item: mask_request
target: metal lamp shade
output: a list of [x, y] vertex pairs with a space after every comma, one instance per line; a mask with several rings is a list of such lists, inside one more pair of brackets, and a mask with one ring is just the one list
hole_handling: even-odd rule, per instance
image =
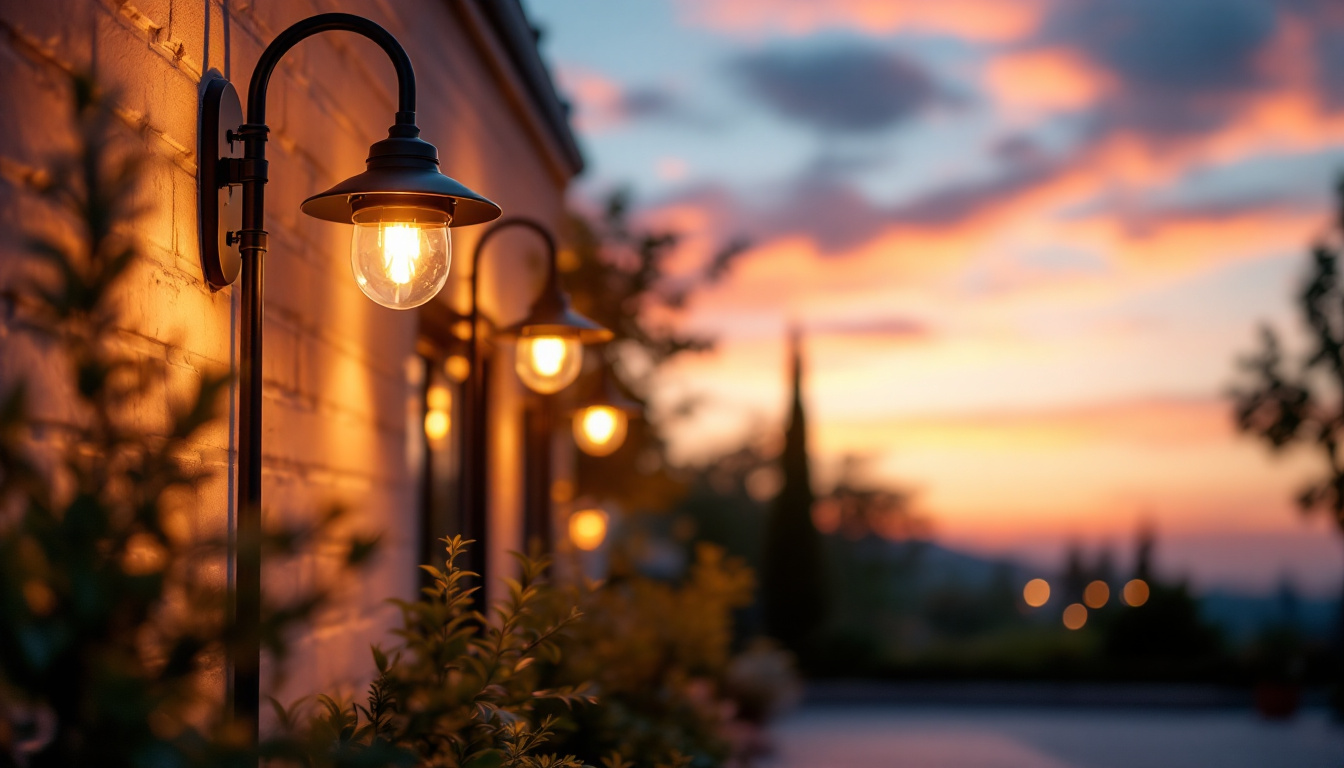
[[597, 407], [606, 407], [621, 411], [630, 417], [637, 417], [643, 413], [642, 405], [625, 396], [620, 390], [613, 377], [609, 373], [605, 363], [598, 371], [596, 379], [586, 395], [575, 402], [571, 412], [576, 413], [588, 408]]
[[612, 331], [573, 310], [568, 297], [552, 279], [531, 307], [526, 318], [499, 331], [500, 335], [520, 337], [550, 335], [569, 336], [576, 334], [581, 342], [586, 345], [610, 341], [614, 336]]
[[361, 203], [442, 211], [449, 219], [448, 226], [455, 227], [484, 223], [498, 218], [502, 212], [500, 206], [439, 171], [437, 148], [418, 137], [418, 128], [399, 125], [389, 131], [389, 138], [371, 145], [366, 170], [304, 201], [300, 207], [305, 214], [328, 221], [349, 224]]

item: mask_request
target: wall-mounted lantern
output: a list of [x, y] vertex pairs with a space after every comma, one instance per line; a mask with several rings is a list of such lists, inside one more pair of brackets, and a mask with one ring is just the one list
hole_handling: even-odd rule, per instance
[[573, 415], [572, 428], [576, 445], [586, 454], [597, 457], [610, 455], [620, 448], [627, 435], [629, 418], [640, 413], [640, 405], [626, 397], [619, 391], [604, 362], [598, 373], [598, 377], [590, 395], [577, 403]]
[[569, 517], [568, 530], [570, 541], [577, 548], [584, 551], [592, 551], [598, 549], [605, 541], [608, 529], [609, 515], [598, 507], [576, 511]]
[[357, 284], [366, 295], [383, 306], [405, 310], [428, 302], [444, 286], [451, 258], [449, 228], [488, 222], [501, 215], [499, 206], [440, 172], [436, 147], [420, 139], [415, 119], [416, 95], [414, 72], [405, 50], [390, 33], [368, 19], [344, 13], [325, 13], [305, 19], [282, 31], [261, 54], [249, 83], [246, 122], [234, 85], [220, 77], [203, 84], [199, 138], [199, 215], [203, 269], [208, 284], [217, 289], [239, 282], [240, 298], [238, 479], [232, 616], [239, 637], [230, 659], [233, 669], [231, 695], [236, 718], [251, 728], [250, 738], [256, 744], [259, 707], [261, 554], [260, 550], [263, 263], [268, 246], [263, 197], [268, 176], [266, 108], [267, 87], [278, 61], [297, 43], [320, 32], [348, 30], [377, 43], [392, 61], [398, 80], [398, 107], [388, 138], [371, 145], [365, 171], [303, 201], [302, 212], [320, 219], [354, 225], [350, 259]]
[[[478, 300], [480, 265], [486, 247], [496, 234], [514, 228], [524, 228], [538, 235], [546, 247], [547, 276], [541, 292], [522, 320], [499, 331], [500, 336], [517, 338], [514, 369], [521, 381], [531, 390], [544, 395], [554, 394], [572, 383], [581, 372], [584, 345], [607, 342], [614, 336], [611, 331], [573, 310], [568, 296], [560, 286], [558, 274], [558, 251], [554, 237], [544, 225], [532, 219], [515, 217], [499, 221], [483, 233], [472, 255], [470, 327], [468, 350], [469, 374], [464, 386], [463, 428], [460, 432], [462, 469], [459, 490], [467, 537], [480, 540], [486, 529], [486, 468], [483, 458], [487, 449], [483, 413], [485, 382], [479, 344], [481, 319]], [[477, 547], [471, 554], [471, 570], [481, 574], [488, 573], [486, 547]]]

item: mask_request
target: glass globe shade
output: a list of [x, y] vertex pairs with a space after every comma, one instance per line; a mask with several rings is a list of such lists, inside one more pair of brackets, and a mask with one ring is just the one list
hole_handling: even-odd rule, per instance
[[543, 394], [551, 394], [559, 391], [575, 381], [581, 371], [583, 359], [581, 342], [577, 334], [564, 336], [556, 334], [523, 335], [518, 339], [515, 361], [515, 370], [525, 385], [534, 391]]
[[358, 210], [354, 215], [354, 231], [351, 248], [351, 266], [357, 284], [363, 293], [378, 304], [394, 309], [409, 309], [425, 304], [439, 292], [447, 280], [451, 259], [451, 241], [448, 226], [442, 213], [426, 209], [379, 207]]
[[624, 411], [607, 405], [596, 405], [580, 409], [575, 415], [573, 421], [573, 432], [577, 446], [585, 453], [592, 456], [607, 456], [620, 448], [626, 437], [628, 425], [628, 418]]
[[608, 524], [608, 515], [600, 509], [587, 509], [573, 513], [568, 520], [569, 538], [576, 548], [585, 551], [597, 550], [605, 540]]

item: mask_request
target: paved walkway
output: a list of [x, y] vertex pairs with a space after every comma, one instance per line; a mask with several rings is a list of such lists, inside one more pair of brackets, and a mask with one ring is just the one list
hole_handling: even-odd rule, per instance
[[1344, 768], [1344, 727], [1331, 723], [1323, 711], [1310, 711], [1287, 723], [1266, 723], [1250, 712], [1237, 710], [1153, 711], [1090, 709], [1061, 710], [1008, 708], [973, 709], [864, 706], [815, 706], [803, 708], [775, 725], [777, 754], [767, 768], [1205, 768]]

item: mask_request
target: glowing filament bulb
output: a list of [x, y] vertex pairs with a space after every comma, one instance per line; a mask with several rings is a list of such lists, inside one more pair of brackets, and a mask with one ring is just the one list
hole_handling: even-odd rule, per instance
[[523, 383], [534, 391], [544, 394], [555, 393], [572, 383], [581, 371], [583, 359], [582, 345], [577, 335], [567, 337], [555, 334], [540, 334], [533, 336], [524, 335], [519, 340], [515, 361], [515, 369]]
[[531, 347], [532, 366], [538, 374], [549, 377], [558, 374], [564, 365], [567, 352], [565, 341], [558, 337], [542, 337], [534, 340]]
[[571, 541], [579, 550], [590, 551], [595, 550], [602, 545], [606, 537], [608, 524], [608, 515], [600, 509], [588, 509], [576, 512], [570, 517], [568, 527]]
[[616, 418], [613, 409], [605, 407], [596, 407], [586, 410], [583, 419], [583, 428], [588, 437], [595, 443], [604, 444], [610, 440], [616, 430]]
[[574, 435], [576, 443], [581, 450], [592, 456], [606, 456], [618, 450], [625, 440], [629, 420], [625, 412], [607, 405], [595, 405], [581, 409], [576, 413], [574, 421]]
[[423, 305], [434, 297], [446, 282], [451, 261], [451, 241], [446, 214], [431, 210], [379, 207], [374, 206], [356, 211], [353, 216], [354, 232], [351, 242], [351, 269], [357, 285], [366, 296], [383, 306], [395, 309], [408, 309]]
[[408, 284], [414, 276], [420, 256], [420, 232], [417, 226], [406, 224], [390, 224], [383, 229], [383, 248], [384, 264], [389, 278], [398, 285]]

